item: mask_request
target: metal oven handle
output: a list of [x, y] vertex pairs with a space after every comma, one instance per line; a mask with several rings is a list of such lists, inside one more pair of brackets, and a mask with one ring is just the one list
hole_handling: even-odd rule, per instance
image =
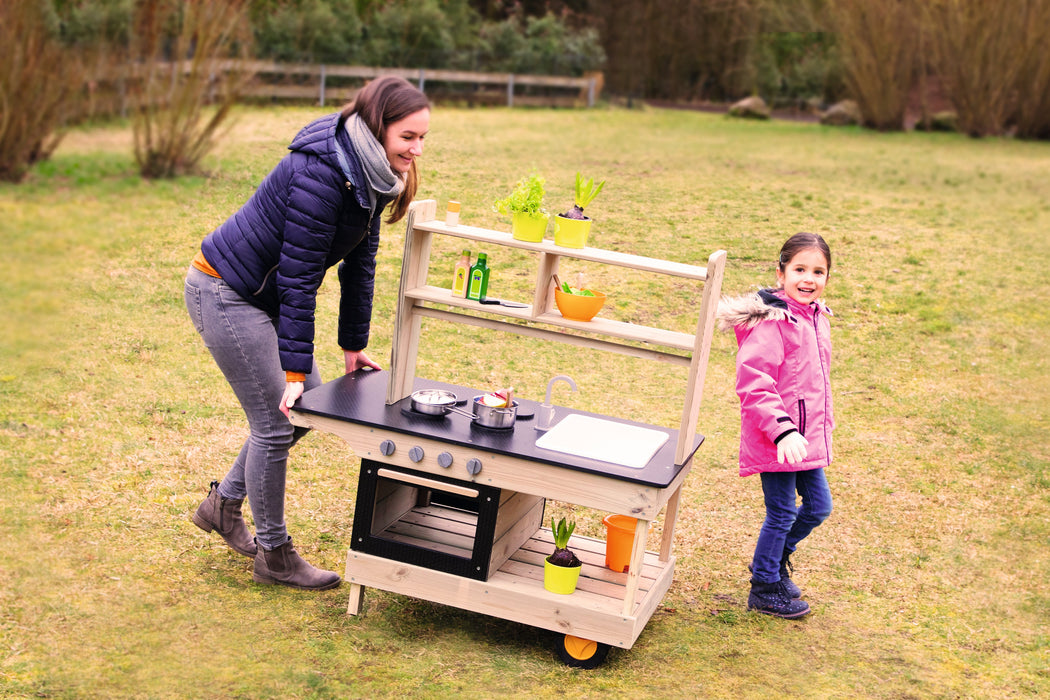
[[382, 468], [377, 471], [377, 477], [395, 480], [422, 487], [450, 493], [470, 498], [476, 498], [480, 495], [478, 490], [435, 480], [428, 479], [414, 475], [402, 473], [388, 469]]

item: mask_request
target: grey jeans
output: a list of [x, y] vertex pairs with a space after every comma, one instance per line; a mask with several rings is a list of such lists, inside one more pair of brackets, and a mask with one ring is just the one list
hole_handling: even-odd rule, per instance
[[[247, 497], [254, 521], [258, 545], [268, 550], [281, 546], [288, 538], [284, 517], [284, 508], [287, 460], [290, 449], [308, 430], [293, 426], [278, 407], [286, 385], [285, 373], [280, 364], [275, 319], [243, 299], [225, 282], [191, 267], [185, 281], [185, 300], [188, 312], [198, 333], [234, 392], [248, 420], [250, 434], [218, 488], [221, 497], [239, 499]], [[305, 381], [305, 389], [313, 388], [322, 382], [315, 362]]]

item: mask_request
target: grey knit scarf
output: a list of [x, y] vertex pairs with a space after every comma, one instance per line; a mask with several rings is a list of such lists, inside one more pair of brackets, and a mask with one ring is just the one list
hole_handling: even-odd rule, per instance
[[345, 121], [345, 126], [361, 163], [368, 186], [367, 188], [371, 210], [374, 212], [378, 195], [395, 197], [401, 193], [405, 184], [401, 176], [394, 172], [391, 167], [383, 146], [365, 124], [358, 114], [354, 114]]

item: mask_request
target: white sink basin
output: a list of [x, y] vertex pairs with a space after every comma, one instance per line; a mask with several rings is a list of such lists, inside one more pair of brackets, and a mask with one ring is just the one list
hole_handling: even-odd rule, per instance
[[577, 414], [570, 414], [542, 436], [536, 442], [537, 447], [636, 469], [644, 468], [653, 456], [669, 438], [668, 434], [658, 430]]

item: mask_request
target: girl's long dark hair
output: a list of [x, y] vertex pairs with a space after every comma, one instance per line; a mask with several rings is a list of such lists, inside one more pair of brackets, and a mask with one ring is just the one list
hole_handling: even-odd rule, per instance
[[[422, 92], [403, 78], [392, 76], [385, 76], [373, 80], [358, 92], [354, 100], [343, 108], [341, 116], [344, 120], [356, 113], [380, 142], [384, 144], [387, 126], [421, 110], [430, 108], [430, 103]], [[386, 223], [394, 223], [403, 218], [415, 196], [419, 183], [419, 176], [416, 163], [414, 159], [407, 174], [404, 188], [399, 196], [393, 202]]]
[[787, 265], [799, 252], [810, 249], [817, 249], [825, 256], [828, 268], [827, 272], [830, 274], [832, 262], [832, 258], [829, 246], [819, 234], [803, 232], [799, 232], [791, 236], [784, 244], [781, 249], [778, 261], [778, 269], [783, 273]]

